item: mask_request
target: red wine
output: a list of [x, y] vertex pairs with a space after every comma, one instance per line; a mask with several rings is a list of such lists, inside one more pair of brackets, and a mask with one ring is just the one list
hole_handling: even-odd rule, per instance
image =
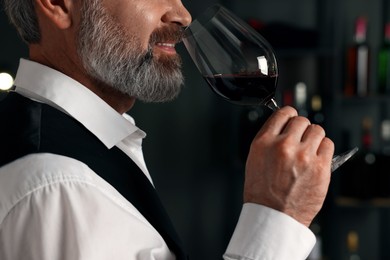
[[223, 98], [233, 103], [241, 105], [262, 105], [275, 95], [277, 75], [268, 76], [260, 73], [255, 74], [226, 74], [208, 75], [204, 77], [211, 87], [214, 92]]

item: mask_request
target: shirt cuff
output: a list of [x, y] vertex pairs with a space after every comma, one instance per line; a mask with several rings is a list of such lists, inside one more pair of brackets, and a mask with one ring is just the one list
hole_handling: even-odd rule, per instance
[[229, 260], [233, 259], [262, 260], [302, 260], [307, 258], [315, 244], [316, 240], [314, 235], [311, 230], [288, 215], [281, 212], [261, 205], [246, 202], [243, 206], [238, 223], [226, 251], [224, 255], [224, 259]]

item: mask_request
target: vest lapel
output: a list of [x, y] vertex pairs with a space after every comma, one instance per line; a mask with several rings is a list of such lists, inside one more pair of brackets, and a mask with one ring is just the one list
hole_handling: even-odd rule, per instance
[[[0, 134], [8, 134], [7, 142], [0, 150], [0, 165], [4, 164], [27, 154], [39, 152], [49, 152], [74, 158], [83, 162], [114, 187], [139, 210], [142, 215], [149, 221], [165, 240], [168, 246], [175, 254], [177, 259], [181, 260], [187, 258], [183, 250], [177, 234], [154, 188], [147, 178], [135, 163], [116, 147], [108, 149], [93, 135], [77, 121], [63, 113], [47, 105], [35, 102], [11, 92], [0, 104], [0, 118], [6, 118], [7, 128], [1, 127]], [[7, 150], [13, 151], [7, 154]]]

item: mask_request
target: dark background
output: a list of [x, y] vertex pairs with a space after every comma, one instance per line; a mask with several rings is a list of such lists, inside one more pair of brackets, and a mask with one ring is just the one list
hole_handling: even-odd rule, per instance
[[[184, 3], [194, 17], [212, 3], [221, 3], [246, 20], [254, 19], [264, 25], [264, 33], [275, 48], [280, 70], [277, 99], [284, 105], [284, 95], [292, 91], [298, 82], [304, 82], [308, 87], [308, 98], [317, 93], [322, 97], [325, 120], [323, 124], [329, 136], [335, 141], [337, 154], [354, 146], [361, 147], [362, 119], [369, 116], [373, 121], [372, 132], [373, 144], [370, 150], [379, 158], [374, 165], [365, 165], [363, 152], [333, 174], [329, 194], [323, 209], [315, 221], [315, 227], [320, 227], [318, 234], [321, 238], [323, 259], [348, 259], [347, 235], [352, 231], [358, 233], [360, 242], [357, 252], [364, 259], [390, 259], [388, 250], [390, 225], [389, 211], [390, 205], [387, 195], [377, 196], [376, 190], [380, 188], [378, 182], [371, 182], [377, 175], [378, 167], [384, 168], [384, 175], [389, 174], [386, 150], [389, 146], [389, 142], [381, 138], [381, 122], [390, 115], [390, 98], [386, 95], [378, 95], [376, 56], [382, 42], [383, 24], [388, 21], [390, 13], [388, 0], [235, 0], [213, 1], [199, 0], [195, 1], [185, 0]], [[183, 56], [186, 84], [179, 98], [173, 102], [161, 104], [144, 104], [139, 102], [129, 113], [135, 118], [137, 123], [148, 135], [144, 142], [145, 159], [158, 190], [192, 259], [220, 259], [232, 233], [241, 208], [244, 161], [248, 143], [270, 111], [261, 108], [243, 107], [230, 104], [218, 98], [210, 91], [182, 46], [177, 49]], [[362, 14], [367, 16], [369, 21], [368, 38], [372, 53], [370, 60], [370, 96], [363, 98], [344, 98], [343, 93], [345, 74], [345, 50], [353, 41], [354, 18]], [[2, 12], [0, 16], [0, 70], [15, 74], [20, 57], [28, 57], [27, 48], [20, 40]], [[381, 188], [390, 191], [390, 181], [386, 178], [381, 181]], [[258, 120], [248, 120], [248, 114], [260, 116]], [[345, 192], [353, 185], [357, 187], [354, 193]]]

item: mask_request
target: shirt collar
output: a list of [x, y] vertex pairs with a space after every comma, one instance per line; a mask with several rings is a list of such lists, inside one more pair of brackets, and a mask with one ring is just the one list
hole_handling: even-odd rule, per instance
[[141, 130], [135, 126], [134, 121], [130, 116], [120, 114], [90, 90], [75, 80], [60, 72], [38, 63], [21, 58], [14, 85], [16, 86], [15, 91], [23, 95], [44, 103], [54, 106], [73, 117], [82, 124], [102, 142], [109, 148], [111, 148], [116, 145], [128, 136], [132, 135], [136, 138], [143, 138], [147, 135]]

